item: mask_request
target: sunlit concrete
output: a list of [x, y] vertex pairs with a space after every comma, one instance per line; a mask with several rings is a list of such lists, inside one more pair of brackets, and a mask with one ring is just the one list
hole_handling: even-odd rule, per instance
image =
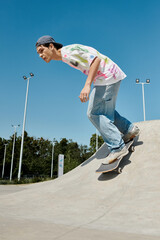
[[122, 164], [123, 170], [122, 174], [111, 173], [99, 174], [95, 172], [103, 160], [107, 150], [104, 144], [96, 154], [81, 165], [63, 176], [55, 180], [41, 183], [19, 186], [0, 186], [0, 240], [38, 240], [45, 239], [50, 240], [54, 239], [65, 240], [95, 240], [100, 239], [119, 240], [123, 240], [127, 239], [132, 240], [147, 240], [160, 239], [160, 161], [160, 121], [156, 120], [137, 123], [141, 131], [140, 137], [135, 144], [135, 152], [126, 156]]

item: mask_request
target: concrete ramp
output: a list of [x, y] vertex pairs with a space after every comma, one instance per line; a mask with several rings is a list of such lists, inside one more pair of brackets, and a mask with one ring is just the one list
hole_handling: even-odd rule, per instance
[[95, 172], [107, 154], [107, 148], [104, 144], [96, 154], [86, 161], [81, 165], [63, 176], [55, 180], [36, 184], [16, 186], [0, 186], [0, 240], [57, 240], [93, 240], [98, 239], [121, 240], [129, 239], [130, 240], [145, 240], [160, 239], [160, 130], [160, 120], [150, 121], [137, 123], [141, 131], [141, 135], [136, 143], [135, 152], [126, 156], [122, 164], [123, 170], [122, 174], [111, 173], [99, 174]]

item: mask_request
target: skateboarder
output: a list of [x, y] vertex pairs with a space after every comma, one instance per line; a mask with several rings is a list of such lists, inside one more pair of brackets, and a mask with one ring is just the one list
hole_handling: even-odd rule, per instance
[[[121, 81], [126, 77], [125, 73], [120, 69], [118, 65], [114, 63], [111, 59], [104, 55], [100, 53], [95, 49], [91, 47], [78, 44], [73, 44], [65, 46], [61, 44], [56, 42], [51, 36], [43, 36], [38, 39], [36, 45], [36, 49], [38, 54], [44, 61], [48, 63], [52, 60], [62, 61], [75, 68], [83, 72], [87, 77], [84, 87], [81, 92], [79, 97], [82, 102], [86, 102], [89, 100], [87, 115], [90, 120], [100, 133], [104, 141], [107, 145], [111, 153], [105, 158], [104, 164], [108, 164], [112, 162], [116, 159], [121, 156], [125, 156], [128, 152], [125, 143], [140, 133], [138, 127], [133, 125], [130, 121], [123, 117], [115, 110], [116, 100]], [[92, 82], [94, 85], [93, 89], [90, 95], [91, 87]]]

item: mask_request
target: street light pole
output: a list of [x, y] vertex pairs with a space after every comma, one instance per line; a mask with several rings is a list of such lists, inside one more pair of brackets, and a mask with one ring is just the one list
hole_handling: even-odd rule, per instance
[[136, 79], [136, 84], [141, 84], [142, 86], [142, 91], [143, 105], [143, 109], [144, 121], [146, 121], [145, 107], [145, 101], [144, 88], [144, 84], [150, 84], [150, 79], [146, 79], [146, 82], [140, 82], [139, 79]]
[[53, 140], [52, 145], [52, 155], [51, 168], [51, 179], [53, 176], [53, 167], [54, 153], [54, 148], [55, 142]]
[[12, 176], [13, 166], [14, 152], [15, 145], [16, 131], [17, 127], [21, 126], [19, 124], [18, 126], [12, 125], [12, 128], [13, 126], [15, 130], [14, 131], [14, 137], [13, 142], [12, 155], [11, 163], [10, 176], [10, 182], [12, 180]]
[[143, 104], [143, 109], [144, 119], [145, 122], [146, 118], [145, 115], [146, 117], [145, 112], [145, 102], [144, 89], [144, 83], [142, 83], [142, 90]]
[[21, 175], [22, 159], [23, 151], [24, 135], [25, 128], [26, 116], [27, 104], [28, 98], [29, 82], [30, 78], [31, 78], [35, 75], [32, 73], [30, 73], [30, 77], [27, 78], [26, 76], [23, 76], [24, 80], [27, 80], [27, 84], [26, 97], [25, 103], [24, 114], [23, 124], [22, 135], [21, 145], [20, 156], [19, 165], [18, 178], [18, 182], [20, 179]]
[[98, 149], [98, 132], [96, 128], [96, 152]]
[[4, 172], [5, 164], [6, 150], [8, 144], [3, 144], [5, 145], [4, 156], [3, 164], [2, 173], [2, 179], [4, 176]]

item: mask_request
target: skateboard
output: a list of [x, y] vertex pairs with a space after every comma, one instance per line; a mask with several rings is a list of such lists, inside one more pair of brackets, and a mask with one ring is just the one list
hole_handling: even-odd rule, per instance
[[[121, 161], [126, 155], [124, 156], [119, 158], [110, 164], [104, 164], [102, 163], [100, 167], [95, 171], [98, 173], [105, 173], [109, 172], [114, 171], [120, 174], [121, 172], [122, 174], [122, 169], [119, 165]], [[133, 152], [135, 151], [135, 147], [133, 145], [135, 139], [130, 140], [127, 144], [126, 142], [126, 146], [129, 151], [129, 152]]]

